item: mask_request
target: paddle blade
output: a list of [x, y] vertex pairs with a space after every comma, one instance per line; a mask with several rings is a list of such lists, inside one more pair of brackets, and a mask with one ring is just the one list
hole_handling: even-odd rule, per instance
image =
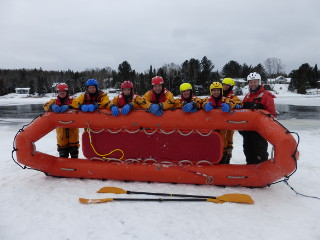
[[127, 192], [127, 191], [121, 188], [115, 187], [104, 187], [102, 188], [96, 192], [99, 193], [107, 193], [122, 194], [126, 194]]
[[96, 203], [100, 203], [109, 202], [113, 201], [113, 198], [96, 199], [89, 199], [83, 198], [79, 198], [80, 203], [87, 204]]
[[250, 196], [246, 194], [224, 194], [224, 195], [216, 197], [216, 199], [227, 202], [243, 203], [252, 204], [255, 202], [253, 200]]
[[207, 201], [209, 202], [218, 203], [222, 203], [220, 204], [224, 203], [224, 201], [216, 199], [210, 198], [208, 198]]

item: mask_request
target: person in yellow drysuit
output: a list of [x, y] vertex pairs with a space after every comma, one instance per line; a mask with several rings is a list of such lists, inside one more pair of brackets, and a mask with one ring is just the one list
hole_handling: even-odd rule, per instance
[[[70, 153], [71, 158], [78, 158], [79, 150], [79, 128], [56, 128], [57, 140], [57, 150], [59, 153], [59, 157], [68, 158]], [[71, 107], [73, 102], [73, 98], [71, 98], [69, 94], [68, 85], [64, 83], [57, 84], [57, 90], [58, 94], [56, 98], [52, 99], [43, 106], [45, 111], [53, 111], [56, 113], [61, 113], [66, 111]]]

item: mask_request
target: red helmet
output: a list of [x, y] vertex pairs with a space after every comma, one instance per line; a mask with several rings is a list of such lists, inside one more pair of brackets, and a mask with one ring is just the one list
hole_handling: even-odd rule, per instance
[[159, 76], [156, 76], [152, 78], [152, 85], [157, 85], [164, 84], [164, 79], [163, 78]]
[[130, 81], [124, 81], [121, 85], [121, 89], [126, 88], [134, 89], [133, 88], [133, 83]]
[[68, 85], [64, 83], [59, 83], [61, 84], [58, 84], [56, 88], [57, 88], [57, 91], [62, 90], [68, 91]]

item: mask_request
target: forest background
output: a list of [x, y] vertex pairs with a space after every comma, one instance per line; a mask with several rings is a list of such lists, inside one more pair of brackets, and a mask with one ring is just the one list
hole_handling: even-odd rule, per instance
[[40, 97], [47, 93], [55, 92], [55, 85], [62, 82], [67, 83], [71, 94], [86, 91], [85, 80], [95, 78], [99, 83], [99, 89], [105, 89], [112, 88], [119, 89], [122, 82], [128, 80], [133, 82], [136, 93], [142, 95], [151, 88], [151, 78], [155, 76], [163, 76], [166, 88], [173, 92], [174, 95], [178, 95], [180, 84], [186, 82], [191, 83], [194, 87], [196, 95], [204, 95], [208, 94], [209, 85], [214, 81], [220, 81], [225, 77], [240, 79], [245, 79], [250, 72], [257, 72], [261, 75], [263, 83], [268, 84], [267, 79], [273, 79], [279, 76], [291, 78], [289, 90], [305, 95], [308, 88], [320, 88], [319, 76], [320, 72], [316, 63], [313, 67], [307, 63], [303, 63], [299, 68], [292, 70], [288, 75], [285, 71], [285, 67], [281, 60], [277, 58], [269, 58], [265, 60], [263, 64], [259, 63], [255, 66], [249, 65], [245, 63], [241, 64], [236, 61], [232, 60], [225, 64], [221, 71], [215, 69], [214, 63], [205, 56], [201, 60], [193, 58], [186, 60], [180, 65], [175, 63], [165, 64], [161, 67], [156, 69], [151, 64], [149, 69], [142, 73], [137, 72], [133, 69], [128, 61], [124, 61], [119, 65], [117, 70], [107, 67], [103, 68], [87, 69], [81, 72], [69, 70], [65, 71], [55, 71], [39, 69], [0, 69], [0, 96], [15, 92], [15, 88], [30, 88], [30, 94], [35, 95]]

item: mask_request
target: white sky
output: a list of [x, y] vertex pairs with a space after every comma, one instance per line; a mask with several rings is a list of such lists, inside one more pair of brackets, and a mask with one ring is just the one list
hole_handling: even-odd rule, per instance
[[287, 73], [305, 63], [312, 65], [319, 64], [320, 48], [320, 0], [244, 0], [240, 1], [222, 0], [169, 0], [66, 0], [0, 0], [0, 68], [42, 68], [46, 70], [68, 70], [80, 71], [90, 68], [110, 67], [117, 70], [119, 64], [127, 60], [136, 71], [143, 72], [151, 66], [158, 68], [167, 63], [181, 64], [185, 60], [207, 56], [216, 66], [214, 70], [220, 70], [228, 61], [233, 60], [255, 66], [271, 56], [281, 59]]

